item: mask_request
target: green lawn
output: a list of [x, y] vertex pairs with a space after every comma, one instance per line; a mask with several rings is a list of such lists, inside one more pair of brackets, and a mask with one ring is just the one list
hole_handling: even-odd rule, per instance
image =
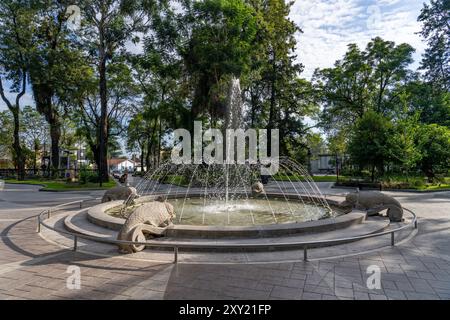
[[[374, 182], [377, 184], [381, 183], [383, 190], [408, 190], [429, 191], [450, 190], [450, 177], [442, 178], [430, 184], [425, 177], [421, 176], [386, 176], [379, 178]], [[367, 177], [363, 178], [359, 177], [359, 179], [353, 176], [353, 178], [342, 181], [344, 186], [350, 186], [354, 187], [361, 183], [371, 183]]]
[[17, 184], [41, 185], [44, 187], [40, 190], [47, 191], [66, 191], [89, 190], [104, 190], [109, 189], [117, 185], [113, 179], [106, 183], [105, 182], [101, 188], [98, 183], [91, 183], [81, 184], [77, 182], [68, 182], [60, 180], [44, 180], [34, 179], [21, 181], [14, 179], [6, 179], [4, 183]]
[[420, 191], [426, 190], [424, 191], [428, 190], [430, 191], [434, 190], [438, 191], [439, 190], [450, 190], [450, 184], [443, 184], [439, 185], [429, 185], [422, 187], [418, 187], [417, 190], [422, 190]]
[[[286, 175], [275, 175], [273, 178], [277, 181], [288, 181], [297, 182], [301, 181], [302, 182], [306, 181], [304, 177], [305, 176], [297, 175], [288, 176]], [[335, 182], [338, 180], [337, 179], [336, 175], [323, 175], [325, 176], [319, 175], [321, 176], [314, 176], [312, 177], [315, 182]], [[340, 176], [339, 179], [341, 181], [348, 179], [344, 176]]]

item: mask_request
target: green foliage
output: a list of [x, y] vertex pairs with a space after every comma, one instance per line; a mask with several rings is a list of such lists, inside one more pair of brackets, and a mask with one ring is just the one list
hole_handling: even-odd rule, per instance
[[436, 178], [436, 174], [441, 173], [446, 174], [450, 167], [450, 129], [434, 124], [420, 126], [417, 133], [417, 148], [419, 149], [420, 155], [419, 165], [424, 174], [432, 181]]
[[83, 184], [94, 183], [98, 183], [99, 181], [99, 177], [98, 172], [90, 170], [88, 170], [84, 168], [83, 167], [80, 171], [79, 180], [80, 184], [85, 185]]
[[450, 23], [450, 2], [447, 0], [431, 0], [429, 4], [425, 3], [418, 20], [424, 25], [421, 34], [427, 41], [429, 46], [426, 50], [422, 60], [421, 69], [426, 71], [426, 79], [435, 85], [448, 91], [450, 88]]
[[394, 94], [397, 98], [393, 100], [397, 107], [398, 116], [411, 115], [420, 114], [419, 122], [429, 124], [435, 123], [444, 126], [450, 127], [450, 92], [436, 88], [436, 86], [432, 83], [421, 81], [416, 75], [415, 77], [403, 85], [399, 86], [394, 90]]
[[393, 95], [392, 90], [408, 78], [408, 65], [412, 63], [412, 54], [414, 50], [410, 45], [406, 44], [395, 45], [395, 43], [377, 37], [370, 42], [363, 52], [354, 44], [350, 44], [347, 52], [343, 59], [336, 62], [335, 67], [316, 71], [313, 80], [320, 99], [325, 105], [322, 115], [322, 125], [328, 130], [348, 131], [358, 119], [362, 117], [366, 111], [372, 110], [385, 115], [391, 115], [394, 108], [391, 103]]
[[372, 182], [374, 179], [375, 169], [377, 168], [380, 174], [384, 171], [384, 165], [386, 161], [390, 159], [389, 148], [389, 139], [393, 129], [392, 123], [382, 115], [373, 111], [367, 111], [356, 124], [349, 143], [348, 150], [354, 163], [358, 165], [361, 169], [369, 165], [371, 172]]
[[8, 111], [3, 111], [1, 112], [0, 113], [0, 158], [7, 158], [10, 156], [11, 152], [11, 146], [12, 148], [11, 142], [13, 138], [13, 121], [11, 115]]
[[213, 123], [223, 116], [226, 94], [230, 77], [234, 76], [239, 77], [248, 70], [248, 66], [251, 60], [252, 45], [257, 31], [256, 26], [255, 12], [244, 0], [208, 0], [204, 1], [194, 2], [192, 8], [186, 17], [187, 22], [192, 30], [186, 46], [180, 51], [191, 79], [194, 91], [194, 95], [192, 103], [192, 108], [194, 115], [209, 115]]
[[415, 141], [417, 134], [420, 125], [418, 121], [418, 115], [408, 117], [407, 115], [395, 121], [393, 130], [389, 137], [389, 142], [387, 151], [389, 155], [388, 159], [392, 159], [392, 162], [400, 166], [403, 171], [410, 172], [416, 165], [421, 156]]

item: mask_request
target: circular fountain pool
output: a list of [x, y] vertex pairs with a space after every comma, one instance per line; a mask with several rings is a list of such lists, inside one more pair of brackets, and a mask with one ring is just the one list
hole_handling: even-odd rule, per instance
[[[285, 223], [295, 223], [318, 220], [330, 217], [334, 214], [327, 208], [303, 202], [300, 200], [290, 200], [288, 201], [284, 198], [275, 198], [271, 197], [257, 198], [231, 199], [227, 202], [220, 200], [214, 200], [197, 197], [192, 197], [188, 198], [177, 198], [168, 200], [173, 206], [176, 217], [173, 221], [175, 225], [193, 225], [216, 226], [242, 226], [265, 225]], [[116, 217], [127, 218], [129, 213], [141, 204], [137, 204], [129, 207], [123, 212], [123, 205], [117, 206], [108, 210], [107, 213]]]
[[261, 164], [253, 165], [248, 164], [238, 165], [215, 165], [193, 164], [174, 165], [169, 162], [162, 165], [141, 179], [136, 188], [137, 198], [131, 195], [125, 202], [106, 203], [92, 209], [88, 214], [90, 221], [108, 228], [119, 230], [129, 216], [140, 205], [154, 201], [166, 201], [171, 204], [175, 215], [172, 219], [173, 224], [165, 229], [164, 236], [171, 237], [223, 238], [230, 237], [259, 237], [274, 236], [331, 230], [347, 226], [355, 221], [360, 221], [361, 216], [346, 219], [341, 215], [349, 212], [326, 199], [304, 167], [289, 159], [280, 159], [280, 170], [276, 176], [263, 183]]
[[180, 214], [175, 221], [176, 224], [193, 225], [212, 225], [223, 226], [227, 225], [236, 226], [264, 225], [278, 223], [289, 223], [311, 221], [318, 220], [329, 216], [329, 212], [325, 208], [302, 203], [297, 201], [287, 201], [278, 198], [272, 199], [243, 199], [229, 200], [227, 204], [219, 200], [204, 203], [204, 199], [200, 198], [190, 198], [186, 199], [177, 199], [169, 201], [174, 207], [175, 212]]

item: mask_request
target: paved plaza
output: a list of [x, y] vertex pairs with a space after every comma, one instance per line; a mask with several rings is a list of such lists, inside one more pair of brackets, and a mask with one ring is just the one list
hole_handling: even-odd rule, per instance
[[[46, 208], [62, 203], [85, 199], [93, 199], [102, 195], [102, 191], [88, 192], [39, 192], [39, 186], [7, 185], [0, 193], [0, 299], [313, 299], [355, 299], [359, 300], [412, 299], [450, 299], [450, 192], [422, 193], [388, 192], [401, 202], [405, 208], [413, 210], [419, 217], [419, 230], [398, 245], [355, 255], [342, 256], [330, 259], [313, 259], [307, 262], [299, 261], [282, 263], [182, 263], [158, 262], [97, 255], [72, 251], [42, 238], [36, 231], [36, 215]], [[367, 268], [374, 265], [381, 269], [381, 289], [367, 289]], [[69, 266], [78, 266], [81, 272], [81, 289], [69, 289], [67, 283]], [[319, 183], [320, 190], [327, 195], [342, 195], [346, 190], [332, 189], [329, 183]], [[359, 243], [352, 243], [353, 248], [358, 248]]]

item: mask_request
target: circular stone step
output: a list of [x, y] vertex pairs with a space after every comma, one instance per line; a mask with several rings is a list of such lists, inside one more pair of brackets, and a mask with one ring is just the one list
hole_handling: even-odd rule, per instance
[[[329, 240], [356, 237], [380, 232], [389, 227], [389, 219], [381, 217], [375, 217], [365, 220], [359, 224], [352, 225], [346, 228], [334, 230], [328, 232], [299, 234], [294, 235], [288, 234], [274, 238], [275, 237], [263, 238], [259, 237], [251, 238], [222, 238], [218, 239], [198, 238], [187, 238], [171, 237], [167, 236], [148, 241], [149, 244], [156, 245], [147, 249], [167, 250], [167, 246], [156, 246], [159, 244], [169, 244], [174, 246], [187, 247], [194, 246], [191, 248], [186, 248], [187, 251], [215, 251], [219, 252], [244, 251], [263, 251], [271, 250], [270, 244], [286, 244], [293, 243], [292, 247], [288, 245], [282, 248], [285, 250], [290, 250], [299, 247], [294, 243], [303, 242]], [[106, 228], [100, 227], [89, 222], [86, 209], [73, 214], [67, 215], [64, 219], [64, 226], [67, 230], [81, 234], [106, 239], [117, 239], [117, 232]], [[330, 246], [334, 245], [337, 243], [332, 242], [325, 244], [319, 244], [307, 246], [313, 248], [313, 247]], [[232, 248], [233, 245], [242, 245], [247, 246], [244, 248]], [[255, 245], [266, 244], [264, 247], [256, 248]], [[231, 247], [223, 247], [228, 245]]]
[[[180, 238], [202, 238], [207, 239], [230, 238], [254, 238], [277, 237], [289, 235], [327, 232], [347, 228], [353, 225], [362, 223], [366, 216], [366, 212], [357, 210], [353, 210], [352, 212], [338, 216], [338, 217], [298, 223], [284, 223], [267, 225], [247, 226], [219, 226], [189, 225], [180, 225], [176, 224], [167, 228], [165, 234], [167, 237]], [[106, 211], [123, 203], [123, 201], [114, 201], [103, 203], [87, 209], [87, 219], [95, 225], [117, 231], [120, 230], [126, 219], [114, 217], [106, 213]]]
[[87, 217], [87, 208], [76, 213], [67, 215], [64, 220], [64, 227], [69, 231], [89, 236], [110, 239], [116, 239], [118, 232], [113, 230], [101, 227], [91, 223]]

